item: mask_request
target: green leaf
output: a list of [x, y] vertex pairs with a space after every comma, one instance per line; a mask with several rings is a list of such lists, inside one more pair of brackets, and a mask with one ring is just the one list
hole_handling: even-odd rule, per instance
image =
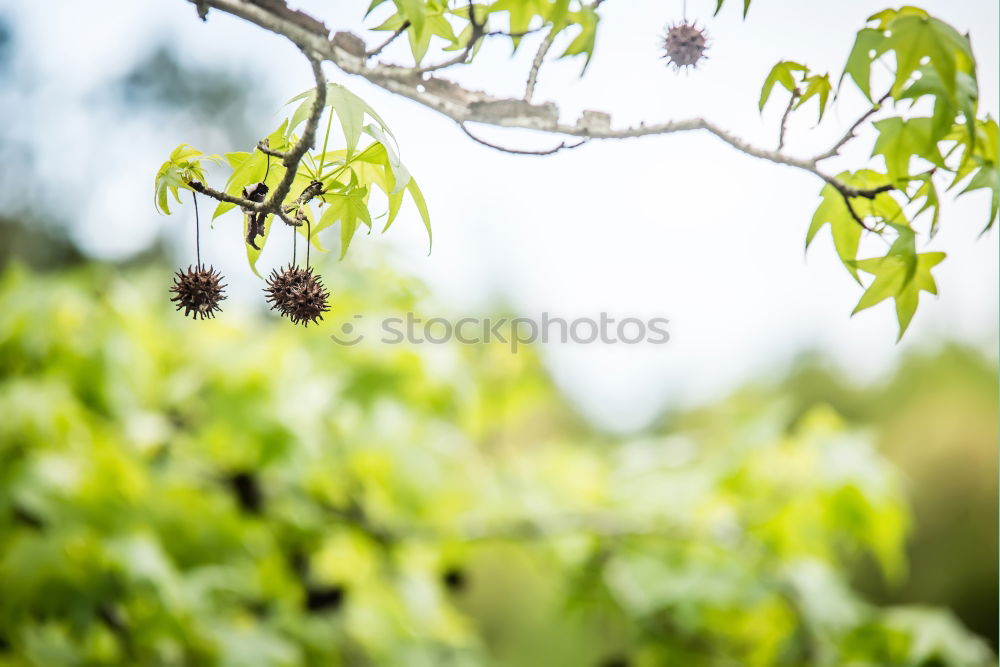
[[936, 234], [938, 230], [940, 207], [940, 201], [936, 186], [933, 181], [931, 174], [922, 174], [916, 178], [921, 183], [910, 200], [924, 199], [924, 204], [917, 212], [914, 217], [918, 216], [929, 209], [933, 210], [929, 235], [932, 239]]
[[887, 9], [877, 12], [868, 17], [867, 22], [878, 21], [878, 30], [886, 31], [894, 21], [901, 16], [915, 16], [921, 18], [926, 18], [930, 16], [926, 11], [920, 8], [912, 6], [903, 6], [899, 10]]
[[807, 72], [808, 68], [801, 64], [789, 61], [782, 61], [774, 65], [767, 76], [763, 85], [759, 101], [759, 110], [762, 111], [768, 100], [775, 84], [781, 84], [784, 88], [790, 92], [796, 88], [795, 72]]
[[1000, 171], [997, 164], [992, 162], [986, 162], [979, 169], [972, 178], [966, 187], [962, 190], [960, 194], [964, 194], [977, 189], [989, 189], [991, 192], [991, 200], [990, 215], [985, 230], [990, 229], [996, 221], [998, 216], [998, 208], [1000, 208]]
[[568, 25], [568, 21], [570, 4], [570, 0], [554, 0], [547, 16], [547, 20], [552, 23], [552, 35], [556, 34]]
[[[751, 4], [751, 0], [743, 0], [743, 18], [746, 18]], [[713, 15], [717, 15], [721, 10], [726, 0], [717, 0], [717, 5], [714, 11]]]
[[944, 162], [935, 140], [933, 128], [933, 119], [928, 117], [913, 118], [905, 120], [897, 116], [874, 122], [874, 126], [879, 133], [871, 155], [883, 155], [886, 165], [888, 174], [893, 183], [910, 176], [910, 164], [913, 157], [922, 158], [937, 166], [944, 167]]
[[918, 70], [918, 77], [899, 95], [898, 100], [910, 99], [914, 101], [922, 97], [929, 95], [934, 97], [933, 132], [935, 139], [942, 139], [949, 133], [956, 121], [956, 117], [959, 112], [963, 114], [970, 139], [974, 136], [978, 102], [978, 89], [976, 79], [967, 72], [959, 71], [956, 76], [956, 90], [954, 96], [949, 94], [942, 84], [940, 76], [936, 70], [928, 64]]
[[340, 260], [346, 255], [351, 241], [355, 233], [359, 219], [371, 229], [371, 220], [369, 212], [363, 198], [366, 192], [358, 192], [347, 196], [341, 221], [341, 233], [340, 237], [341, 243]]
[[860, 282], [856, 271], [851, 262], [856, 259], [861, 237], [862, 227], [852, 218], [840, 193], [832, 186], [828, 184], [823, 187], [821, 193], [822, 201], [815, 212], [808, 231], [806, 241], [807, 249], [818, 232], [826, 224], [830, 224], [835, 248], [839, 257], [853, 277]]
[[996, 222], [1000, 208], [1000, 173], [998, 169], [1000, 146], [1000, 134], [996, 120], [987, 117], [983, 120], [976, 120], [975, 125], [974, 141], [970, 142], [965, 141], [964, 132], [960, 135], [949, 135], [948, 139], [954, 139], [963, 145], [964, 153], [950, 189], [970, 174], [974, 174], [961, 194], [980, 189], [990, 189], [991, 195], [990, 216], [984, 231], [990, 229]]
[[908, 262], [905, 257], [897, 254], [891, 254], [884, 257], [861, 260], [855, 263], [857, 268], [874, 276], [874, 280], [862, 296], [852, 315], [871, 307], [891, 297], [895, 299], [899, 332], [897, 340], [901, 339], [913, 318], [919, 303], [919, 294], [922, 290], [937, 295], [936, 284], [931, 274], [931, 269], [941, 262], [946, 256], [944, 252], [918, 253], [913, 262]]
[[413, 33], [420, 35], [424, 32], [424, 27], [426, 16], [425, 4], [424, 0], [396, 0], [397, 5], [400, 9], [400, 13], [411, 23]]
[[365, 18], [370, 15], [372, 11], [382, 4], [388, 0], [372, 0], [368, 8], [365, 13]]
[[896, 73], [892, 91], [893, 98], [898, 98], [911, 77], [921, 66], [924, 59], [938, 72], [942, 85], [949, 95], [954, 96], [956, 89], [956, 75], [961, 65], [966, 67], [975, 61], [968, 40], [949, 25], [933, 17], [913, 13], [899, 16], [888, 24], [889, 35], [884, 45], [896, 53]]
[[179, 167], [173, 165], [168, 162], [163, 165], [156, 176], [154, 186], [154, 204], [159, 213], [169, 215], [170, 213], [168, 202], [168, 193], [172, 193], [176, 201], [180, 202], [178, 190], [187, 186], [182, 179], [183, 170]]
[[841, 79], [846, 75], [850, 75], [853, 80], [869, 101], [873, 101], [870, 89], [870, 74], [872, 62], [880, 56], [886, 49], [886, 39], [882, 31], [869, 28], [864, 28], [857, 33], [854, 45], [848, 57]]
[[411, 178], [406, 187], [418, 210], [427, 232], [429, 245], [428, 250], [430, 254], [433, 243], [433, 239], [429, 214], [426, 202], [422, 193], [415, 179]]
[[172, 195], [176, 201], [180, 203], [179, 189], [191, 190], [187, 183], [194, 180], [205, 181], [205, 174], [200, 162], [204, 159], [219, 161], [220, 157], [216, 155], [206, 156], [200, 151], [186, 144], [181, 144], [172, 151], [167, 161], [162, 164], [154, 179], [154, 205], [160, 214], [170, 214], [168, 203], [168, 195]]
[[[509, 15], [509, 29], [511, 33], [522, 33], [528, 31], [531, 25], [532, 20], [537, 13], [537, 9], [534, 2], [523, 0], [499, 0], [490, 7], [490, 12], [497, 12], [506, 11]], [[512, 37], [515, 51], [519, 45], [520, 41], [520, 37]]]
[[[825, 225], [830, 224], [835, 248], [842, 263], [855, 280], [860, 281], [854, 264], [857, 254], [863, 229], [851, 215], [841, 194], [832, 185], [826, 184], [821, 191], [822, 200], [813, 217], [806, 238], [807, 249], [818, 232]], [[887, 193], [879, 193], [874, 199], [856, 198], [852, 199], [852, 206], [857, 214], [862, 217], [875, 217], [884, 221], [898, 221], [905, 220], [900, 205]], [[876, 188], [889, 183], [887, 176], [870, 170], [861, 170], [855, 173], [843, 172], [835, 176], [840, 182], [853, 187], [863, 189]]]
[[822, 120], [832, 87], [828, 74], [808, 76], [804, 81], [806, 88], [795, 107], [797, 109], [803, 105], [806, 101], [815, 96], [818, 96], [819, 108], [819, 120]]
[[411, 177], [409, 172], [403, 164], [390, 143], [387, 136], [377, 126], [369, 124], [363, 130], [377, 141], [377, 146], [381, 147], [381, 155], [374, 153], [368, 157], [363, 158], [360, 154], [358, 158], [386, 166], [392, 176], [392, 188], [385, 194], [395, 194], [402, 191], [408, 183]]
[[578, 13], [578, 22], [581, 27], [581, 31], [573, 40], [559, 58], [569, 57], [575, 55], [586, 54], [586, 59], [581, 74], [585, 72], [592, 58], [595, 46], [598, 23], [600, 19], [599, 15], [588, 6]]
[[[348, 153], [354, 152], [364, 126], [364, 115], [368, 116], [376, 122], [384, 133], [391, 137], [392, 133], [384, 121], [374, 109], [361, 98], [340, 84], [327, 83], [326, 106], [332, 107], [340, 122], [347, 144]], [[299, 94], [288, 101], [287, 105], [302, 100], [301, 104], [296, 108], [287, 124], [283, 125], [285, 136], [289, 136], [298, 126], [308, 118], [315, 96], [315, 91], [311, 90]]]

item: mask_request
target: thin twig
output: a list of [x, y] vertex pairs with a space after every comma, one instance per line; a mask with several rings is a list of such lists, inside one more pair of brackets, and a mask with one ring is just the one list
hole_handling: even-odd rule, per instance
[[530, 102], [534, 92], [540, 68], [554, 40], [554, 35], [551, 30], [543, 40], [540, 45], [533, 60], [527, 81], [524, 99], [526, 102]]
[[198, 269], [200, 270], [202, 265], [200, 253], [200, 221], [198, 209], [197, 194], [192, 190], [192, 197], [194, 205], [196, 224], [196, 256]]
[[409, 20], [404, 20], [400, 27], [391, 34], [389, 38], [375, 48], [365, 53], [365, 58], [371, 58], [377, 56], [388, 46], [404, 32], [409, 28], [411, 24]]
[[796, 101], [801, 93], [797, 87], [792, 90], [790, 99], [781, 119], [779, 133], [779, 137], [777, 150], [780, 151], [783, 149], [787, 123], [788, 119]]
[[870, 200], [874, 200], [877, 195], [896, 189], [894, 185], [888, 184], [869, 189], [860, 189], [847, 185], [832, 177], [820, 174], [822, 178], [840, 193], [844, 201], [849, 213], [856, 222], [867, 231], [877, 233], [877, 231], [868, 225], [864, 220], [856, 211], [851, 201], [852, 198], [864, 198]]
[[837, 156], [841, 148], [854, 138], [857, 131], [864, 122], [874, 114], [880, 110], [883, 103], [890, 98], [891, 93], [887, 92], [867, 111], [860, 117], [855, 122], [832, 148], [825, 152], [815, 157], [813, 161], [817, 162]]
[[307, 226], [307, 237], [306, 260], [306, 268], [308, 272], [310, 265], [311, 236], [311, 223], [307, 217], [305, 217], [305, 222]]
[[[286, 159], [287, 153], [270, 148], [268, 140], [265, 139], [258, 142], [257, 149], [269, 157], [275, 157], [282, 160]], [[268, 168], [270, 163], [268, 161]], [[265, 179], [266, 181], [266, 174]]]
[[577, 148], [587, 143], [587, 138], [573, 144], [567, 144], [563, 142], [553, 148], [545, 150], [529, 150], [513, 149], [494, 144], [480, 138], [475, 135], [466, 127], [464, 123], [458, 123], [465, 134], [478, 143], [493, 149], [512, 154], [542, 156], [551, 155], [562, 150], [568, 150]]

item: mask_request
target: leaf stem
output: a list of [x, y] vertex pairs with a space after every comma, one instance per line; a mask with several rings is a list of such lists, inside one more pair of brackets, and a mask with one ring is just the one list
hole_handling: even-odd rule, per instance
[[192, 197], [194, 204], [196, 223], [196, 250], [197, 264], [199, 271], [201, 268], [200, 243], [200, 223], [197, 200], [197, 196], [196, 192], [192, 190]]
[[315, 180], [323, 180], [323, 173], [325, 166], [326, 154], [331, 130], [334, 111], [332, 106], [329, 114], [322, 151], [320, 158], [320, 178]]

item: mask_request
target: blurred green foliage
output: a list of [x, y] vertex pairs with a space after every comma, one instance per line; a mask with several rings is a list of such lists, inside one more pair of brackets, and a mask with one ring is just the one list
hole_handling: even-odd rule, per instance
[[[119, 272], [91, 267], [44, 275], [9, 265], [0, 284], [0, 665], [776, 665], [977, 665], [991, 662], [990, 650], [947, 611], [923, 606], [875, 606], [858, 593], [850, 574], [868, 558], [888, 581], [906, 582], [905, 537], [911, 526], [902, 477], [875, 447], [870, 433], [853, 426], [831, 408], [777, 392], [740, 395], [637, 437], [614, 438], [589, 427], [564, 401], [530, 348], [512, 356], [505, 346], [337, 346], [328, 338], [230, 307], [220, 320], [194, 323], [173, 313], [166, 297], [169, 270]], [[418, 293], [390, 275], [368, 274], [378, 293], [340, 296], [338, 310], [352, 313], [353, 299], [389, 313], [419, 307]]]

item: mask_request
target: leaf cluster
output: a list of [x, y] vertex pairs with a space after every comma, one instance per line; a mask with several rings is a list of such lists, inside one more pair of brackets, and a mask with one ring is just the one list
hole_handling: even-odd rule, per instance
[[[819, 230], [829, 224], [837, 254], [851, 276], [860, 283], [859, 271], [872, 277], [854, 312], [858, 312], [890, 298], [895, 302], [900, 338], [916, 313], [920, 292], [938, 293], [930, 271], [944, 259], [944, 253], [919, 251], [921, 241], [932, 241], [940, 226], [942, 191], [955, 191], [957, 197], [983, 188], [991, 193], [986, 230], [995, 224], [1000, 206], [1000, 172], [998, 168], [998, 127], [995, 119], [978, 115], [978, 89], [975, 60], [968, 37], [918, 7], [906, 6], [873, 14], [857, 34], [837, 86], [837, 96], [843, 94], [845, 81], [850, 80], [873, 107], [824, 160], [837, 154], [842, 144], [852, 140], [862, 121], [875, 114], [884, 116], [870, 123], [877, 134], [870, 156], [881, 160], [864, 168], [840, 172], [825, 185], [807, 234], [807, 248]], [[789, 111], [793, 111], [815, 96], [821, 121], [833, 90], [828, 75], [813, 75], [806, 65], [784, 60], [773, 67], [763, 83], [759, 104], [761, 111], [778, 85], [790, 94]], [[879, 255], [859, 258], [865, 235], [882, 236], [886, 251]], [[873, 96], [873, 72], [878, 64], [891, 72], [883, 96]], [[930, 115], [914, 115], [911, 110], [917, 107], [931, 110]]]
[[[305, 222], [296, 228], [317, 250], [325, 251], [318, 233], [339, 223], [340, 258], [345, 256], [356, 233], [363, 226], [369, 233], [378, 221], [382, 232], [387, 231], [399, 214], [406, 193], [410, 195], [431, 239], [429, 212], [421, 190], [399, 157], [394, 137], [382, 118], [362, 99], [340, 84], [326, 83], [326, 125], [320, 150], [309, 150], [298, 165], [291, 188], [291, 197], [281, 208], [286, 214]], [[231, 169], [222, 192], [233, 197], [240, 197], [244, 189], [263, 182], [272, 191], [285, 176], [286, 168], [281, 159], [256, 148], [251, 151], [238, 151], [208, 158], [222, 162]], [[156, 203], [160, 212], [167, 213], [168, 193], [177, 198], [179, 189], [191, 189], [191, 181], [205, 182], [206, 175], [201, 162], [207, 156], [183, 144], [173, 152], [157, 173], [155, 181]], [[299, 140], [295, 132], [307, 119], [316, 97], [314, 89], [291, 98], [292, 112], [261, 144], [273, 153], [284, 154]], [[251, 268], [260, 277], [256, 265], [271, 231], [273, 216], [268, 214], [256, 246], [246, 242], [247, 259]], [[213, 220], [236, 208], [236, 203], [220, 201], [212, 216]], [[344, 146], [334, 150], [330, 142], [336, 120]], [[377, 200], [372, 195], [380, 191], [384, 208], [373, 213]], [[244, 239], [251, 217], [244, 216]]]
[[[584, 70], [593, 55], [600, 16], [594, 5], [580, 0], [494, 0], [490, 2], [466, 2], [451, 3], [444, 0], [391, 0], [394, 12], [373, 29], [377, 31], [402, 32], [406, 35], [414, 61], [418, 65], [423, 61], [432, 42], [436, 41], [443, 51], [463, 52], [473, 58], [485, 36], [509, 39], [515, 52], [526, 35], [545, 31], [551, 40], [564, 32], [572, 35], [559, 57], [585, 55]], [[367, 16], [390, 0], [373, 0], [368, 9]]]

